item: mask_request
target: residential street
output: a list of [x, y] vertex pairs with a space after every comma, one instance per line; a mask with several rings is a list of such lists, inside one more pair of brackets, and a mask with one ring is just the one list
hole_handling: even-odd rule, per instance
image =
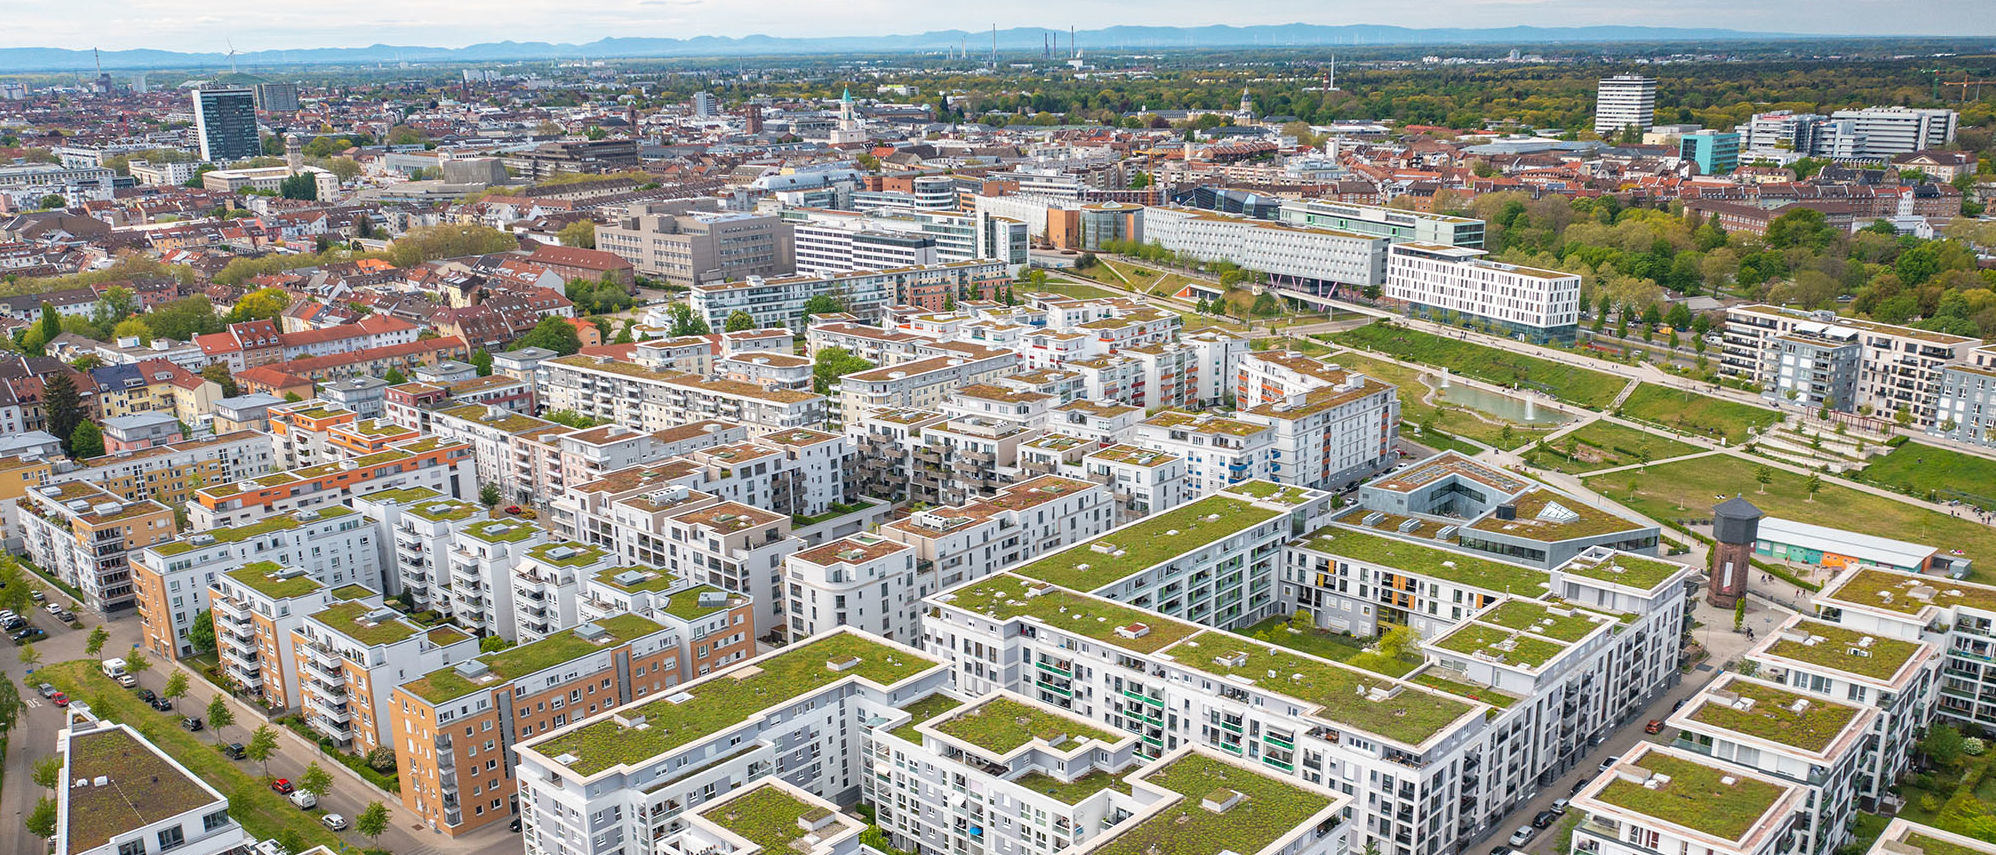
[[[390, 828], [379, 838], [378, 847], [400, 855], [448, 855], [518, 848], [517, 838], [500, 823], [457, 839], [430, 830], [401, 806], [398, 795], [379, 792], [337, 761], [322, 756], [315, 745], [280, 725], [271, 725], [278, 735], [278, 751], [268, 762], [271, 776], [295, 779], [315, 760], [334, 777], [333, 791], [321, 799], [317, 813], [340, 813], [351, 823], [369, 801], [379, 800], [391, 810]], [[37, 682], [11, 652], [3, 663], [6, 672], [22, 684], [22, 696], [29, 707], [9, 739], [4, 788], [0, 788], [0, 816], [6, 827], [0, 831], [0, 851], [27, 854], [47, 851], [45, 844], [24, 831], [24, 818], [43, 794], [31, 779], [34, 761], [54, 753], [55, 738], [63, 723], [63, 712], [34, 691]], [[51, 634], [35, 647], [46, 664], [85, 658], [84, 647], [91, 627], [102, 621], [111, 635], [103, 651], [112, 657], [130, 648], [140, 637], [137, 617], [129, 612], [107, 622], [94, 613], [79, 612], [86, 629], [73, 631], [38, 609], [28, 618]], [[190, 694], [176, 702], [176, 711], [165, 716], [201, 715], [218, 690], [188, 667]], [[223, 734], [224, 742], [247, 742], [250, 731], [266, 719], [249, 706], [234, 700], [236, 723]], [[160, 692], [168, 678], [165, 664], [156, 660], [139, 678], [140, 686]], [[370, 846], [368, 839], [350, 829], [340, 836], [356, 847]], [[260, 773], [260, 764], [243, 760], [244, 769], [253, 775]]]

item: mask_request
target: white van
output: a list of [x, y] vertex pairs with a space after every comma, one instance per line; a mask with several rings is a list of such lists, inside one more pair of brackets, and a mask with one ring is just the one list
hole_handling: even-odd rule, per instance
[[136, 684], [136, 677], [127, 671], [127, 662], [121, 658], [112, 658], [101, 661], [101, 670], [106, 676], [115, 680], [122, 686], [130, 687]]
[[316, 798], [312, 793], [301, 790], [292, 792], [288, 797], [293, 804], [302, 809], [310, 809], [316, 806]]

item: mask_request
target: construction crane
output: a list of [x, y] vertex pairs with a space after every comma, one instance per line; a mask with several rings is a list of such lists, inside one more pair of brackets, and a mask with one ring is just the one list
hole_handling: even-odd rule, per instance
[[1958, 81], [1939, 81], [1940, 86], [1961, 87], [1960, 101], [1968, 101], [1969, 86], [1975, 87], [1975, 100], [1980, 101], [1980, 87], [1985, 84], [1996, 85], [1996, 79], [1971, 79], [1965, 78]]

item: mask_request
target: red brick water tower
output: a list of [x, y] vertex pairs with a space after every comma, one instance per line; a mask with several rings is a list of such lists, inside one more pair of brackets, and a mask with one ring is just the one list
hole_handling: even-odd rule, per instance
[[1713, 534], [1715, 543], [1712, 547], [1707, 600], [1714, 606], [1730, 609], [1746, 594], [1759, 521], [1765, 514], [1754, 505], [1738, 495], [1713, 507]]

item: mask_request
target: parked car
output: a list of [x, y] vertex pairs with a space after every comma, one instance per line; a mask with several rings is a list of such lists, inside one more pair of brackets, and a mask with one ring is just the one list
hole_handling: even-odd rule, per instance
[[69, 700], [65, 693], [58, 691], [49, 697], [55, 705], [61, 707], [65, 707], [69, 705]]
[[1513, 847], [1522, 847], [1531, 841], [1539, 830], [1529, 825], [1518, 827], [1506, 842]]
[[63, 610], [63, 607], [58, 603], [48, 602], [43, 605], [44, 610], [51, 614], [54, 614]]
[[41, 602], [45, 601], [46, 597], [45, 593], [40, 590], [31, 591], [31, 599], [37, 602]]
[[12, 633], [10, 637], [18, 644], [26, 643], [46, 637], [46, 632], [38, 627], [25, 627]]
[[1567, 811], [1570, 803], [1568, 798], [1559, 798], [1551, 805], [1550, 810], [1555, 813], [1563, 816]]
[[505, 508], [505, 513], [511, 515], [519, 515], [523, 509], [517, 505], [510, 505]]
[[230, 743], [222, 747], [222, 751], [227, 757], [237, 760], [241, 760], [246, 758], [246, 747], [241, 743]]
[[10, 632], [15, 631], [27, 626], [27, 621], [19, 616], [15, 616], [0, 621], [0, 629]]
[[139, 699], [148, 704], [152, 703], [157, 699], [157, 695], [152, 691], [148, 689], [141, 688], [136, 690], [135, 694]]
[[1659, 734], [1664, 728], [1664, 722], [1661, 720], [1650, 720], [1645, 727], [1646, 734]]
[[1620, 756], [1611, 756], [1603, 760], [1598, 769], [1599, 772], [1605, 772], [1620, 760]]
[[341, 814], [327, 814], [321, 817], [321, 821], [327, 828], [336, 832], [345, 830], [348, 824], [346, 819]]
[[280, 794], [288, 795], [294, 792], [295, 788], [293, 784], [287, 779], [283, 778], [279, 778], [271, 781], [270, 788]]
[[54, 615], [58, 620], [64, 623], [74, 623], [76, 619], [73, 613], [65, 609], [55, 612]]
[[1551, 810], [1543, 810], [1536, 814], [1530, 824], [1536, 829], [1544, 829], [1549, 827], [1559, 820], [1559, 815]]
[[301, 809], [309, 810], [317, 805], [317, 797], [311, 793], [302, 791], [295, 791], [286, 796], [292, 803]]
[[1490, 855], [1516, 855], [1519, 851], [1507, 846], [1497, 846], [1491, 850]]
[[135, 675], [128, 673], [120, 674], [115, 681], [121, 686], [129, 688], [136, 686], [137, 683]]
[[204, 726], [202, 719], [198, 717], [187, 717], [182, 719], [181, 726], [191, 732], [201, 731]]
[[520, 817], [515, 817], [509, 822], [508, 829], [514, 833], [520, 833], [522, 825]]
[[56, 692], [55, 688], [50, 684], [43, 682], [36, 687], [42, 698], [51, 698]]
[[149, 703], [156, 710], [162, 712], [169, 712], [173, 710], [173, 703], [171, 699], [159, 697]]

